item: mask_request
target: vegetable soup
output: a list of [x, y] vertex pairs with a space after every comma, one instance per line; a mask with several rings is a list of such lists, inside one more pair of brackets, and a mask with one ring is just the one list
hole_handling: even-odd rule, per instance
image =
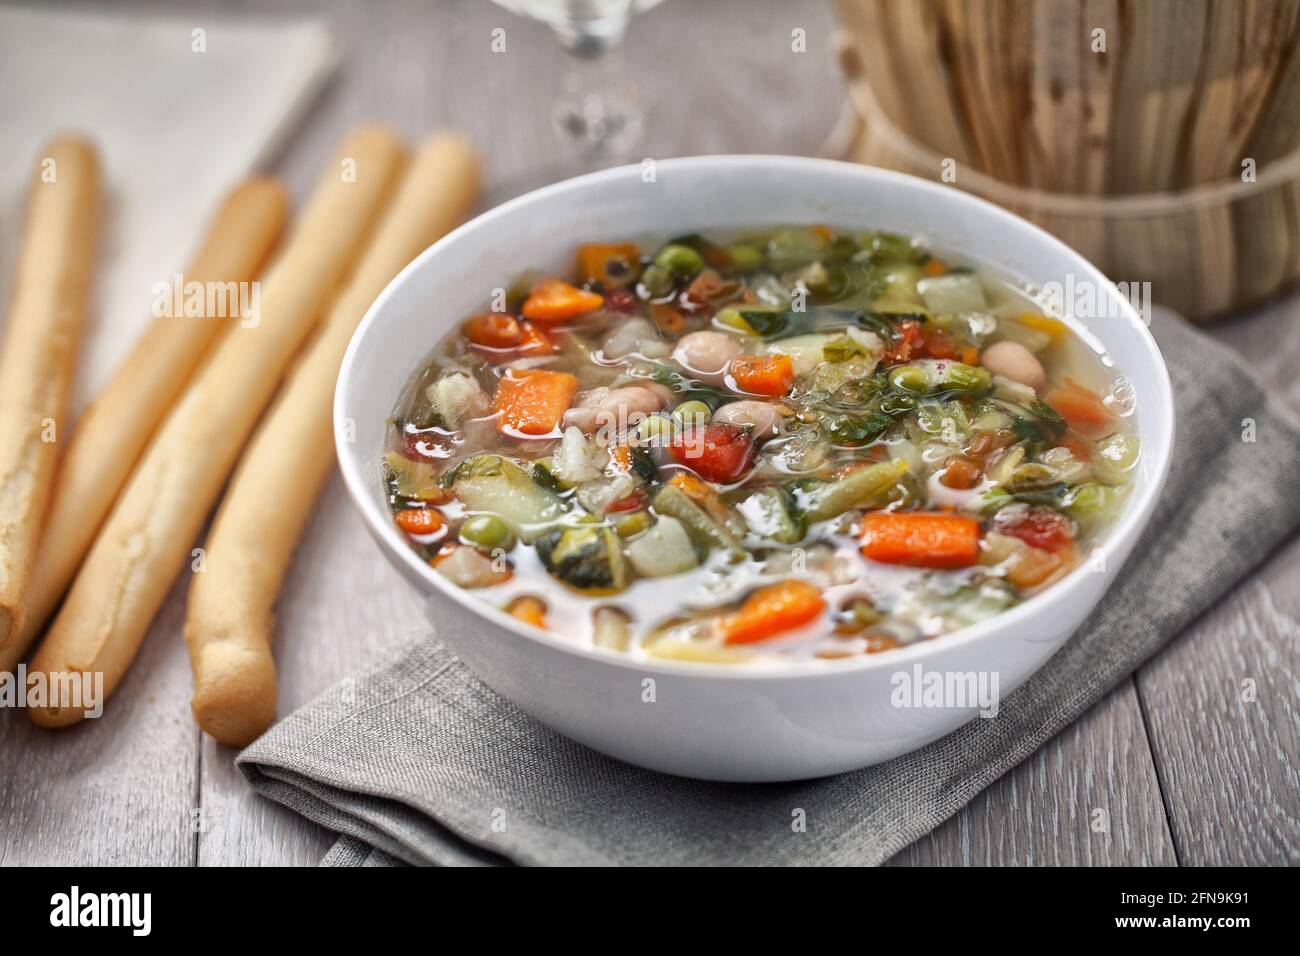
[[528, 623], [574, 641], [654, 658], [736, 663], [855, 657], [941, 636], [1009, 609], [1081, 565], [1122, 504], [1139, 452], [1131, 426], [1131, 390], [1109, 363], [1008, 281], [933, 254], [905, 236], [815, 226], [728, 237], [687, 235], [657, 246], [624, 242], [582, 245], [570, 276], [524, 274], [495, 310], [468, 317], [435, 348], [398, 400], [383, 468], [395, 523], [448, 580]]

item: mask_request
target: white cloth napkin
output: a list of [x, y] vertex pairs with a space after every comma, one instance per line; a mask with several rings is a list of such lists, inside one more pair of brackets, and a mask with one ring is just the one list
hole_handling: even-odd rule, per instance
[[162, 17], [85, 11], [61, 12], [0, 8], [0, 307], [0, 316], [8, 306], [29, 176], [42, 144], [58, 131], [77, 130], [97, 143], [104, 172], [105, 198], [93, 292], [71, 406], [74, 416], [104, 383], [150, 318], [151, 288], [183, 270], [221, 196], [236, 181], [268, 160], [336, 64], [335, 48], [326, 29], [316, 21], [251, 21], [200, 12]]

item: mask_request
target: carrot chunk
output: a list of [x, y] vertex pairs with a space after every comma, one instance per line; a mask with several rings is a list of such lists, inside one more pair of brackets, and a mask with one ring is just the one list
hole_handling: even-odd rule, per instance
[[409, 534], [416, 536], [424, 536], [434, 534], [443, 527], [443, 521], [441, 513], [431, 508], [410, 508], [396, 512], [395, 521], [402, 530]]
[[583, 282], [599, 282], [606, 286], [618, 285], [624, 283], [631, 277], [639, 259], [639, 248], [633, 243], [599, 244], [580, 244], [577, 253], [578, 274]]
[[465, 336], [472, 346], [490, 362], [495, 364], [525, 355], [546, 354], [556, 351], [556, 347], [545, 333], [527, 320], [520, 320], [506, 313], [489, 312], [471, 318], [464, 323], [463, 330]]
[[522, 312], [524, 316], [535, 321], [550, 322], [567, 320], [590, 312], [602, 306], [605, 299], [599, 294], [578, 288], [560, 279], [551, 277], [543, 279], [534, 285], [523, 305]]
[[1114, 424], [1114, 417], [1097, 393], [1067, 378], [1065, 385], [1051, 390], [1044, 401], [1073, 427], [1085, 436], [1096, 437]]
[[923, 265], [922, 270], [926, 276], [935, 277], [941, 276], [945, 274], [947, 269], [944, 263], [939, 260], [931, 258]]
[[543, 370], [511, 371], [501, 380], [494, 400], [493, 411], [498, 414], [496, 421], [498, 431], [509, 436], [545, 436], [555, 433], [579, 385], [576, 377], [570, 374]]
[[822, 613], [826, 605], [818, 589], [807, 582], [796, 580], [787, 580], [757, 590], [747, 598], [738, 610], [722, 617], [717, 626], [726, 644], [746, 644], [764, 640], [809, 623]]
[[870, 513], [863, 520], [861, 550], [865, 557], [878, 562], [940, 569], [965, 567], [975, 563], [979, 552], [979, 523], [973, 519], [953, 514], [917, 512]]
[[731, 368], [731, 376], [739, 389], [749, 393], [775, 397], [787, 395], [794, 383], [793, 361], [789, 355], [781, 354], [765, 356], [752, 356], [742, 355], [733, 360]]
[[483, 347], [498, 349], [512, 349], [518, 346], [522, 338], [522, 328], [517, 319], [508, 313], [489, 312], [469, 318], [464, 324], [463, 330], [466, 337], [472, 344]]
[[524, 596], [513, 600], [507, 608], [507, 613], [524, 622], [539, 628], [546, 629], [547, 605], [536, 597]]

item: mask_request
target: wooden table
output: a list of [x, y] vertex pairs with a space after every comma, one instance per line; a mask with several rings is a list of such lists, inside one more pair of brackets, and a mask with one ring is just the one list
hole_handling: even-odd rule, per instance
[[[1254, 577], [1069, 728], [943, 826], [897, 856], [898, 864], [1294, 864], [1300, 861], [1300, 731], [1296, 690], [1300, 660], [1300, 544], [1294, 536]], [[59, 734], [36, 730], [21, 713], [0, 713], [0, 862], [7, 864], [315, 864], [333, 835], [250, 793], [233, 764], [233, 752], [198, 734], [189, 712], [191, 681], [181, 630], [188, 575], [181, 575], [139, 658], [102, 719]], [[460, 127], [482, 145], [490, 192], [500, 197], [557, 157], [547, 112], [561, 62], [548, 31], [485, 2], [246, 0], [221, 7], [284, 15], [317, 12], [329, 18], [344, 49], [344, 66], [275, 167], [301, 199], [344, 129], [380, 117], [414, 137], [438, 125]], [[842, 93], [827, 49], [834, 20], [824, 3], [669, 0], [633, 25], [627, 65], [643, 96], [647, 131], [639, 155], [655, 157], [718, 152], [815, 153], [836, 120]], [[286, 713], [367, 664], [380, 649], [425, 626], [417, 600], [383, 562], [335, 479], [323, 494], [281, 598], [276, 652], [281, 674], [281, 712]], [[1300, 410], [1300, 300], [1292, 298], [1218, 328], [1213, 335], [1241, 351]], [[197, 26], [215, 3], [146, 2], [130, 5], [144, 11], [193, 11]], [[490, 30], [507, 28], [507, 54], [490, 53]], [[805, 31], [807, 53], [791, 49], [795, 30]], [[1257, 700], [1242, 700], [1245, 680], [1257, 682]]]

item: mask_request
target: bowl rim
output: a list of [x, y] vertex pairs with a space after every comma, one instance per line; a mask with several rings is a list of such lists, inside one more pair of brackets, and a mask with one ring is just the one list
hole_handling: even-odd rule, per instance
[[[545, 630], [531, 627], [446, 580], [408, 546], [378, 504], [362, 469], [351, 463], [348, 423], [344, 411], [358, 354], [392, 296], [446, 247], [535, 203], [558, 195], [578, 194], [608, 181], [641, 176], [641, 164], [629, 164], [573, 177], [517, 196], [466, 221], [420, 253], [387, 284], [362, 318], [349, 342], [336, 382], [333, 409], [335, 448], [346, 489], [374, 539], [435, 593], [520, 638], [595, 664], [601, 663], [645, 674], [704, 679], [779, 680], [795, 678], [844, 678], [865, 671], [900, 668], [965, 647], [1022, 625], [1048, 607], [1083, 589], [1085, 576], [1095, 573], [1086, 561], [1044, 591], [1001, 613], [948, 634], [860, 658], [827, 660], [801, 659], [761, 666], [632, 657], [623, 651], [580, 645]], [[1040, 243], [1072, 260], [1075, 273], [1102, 287], [1125, 320], [1138, 331], [1160, 401], [1139, 430], [1143, 457], [1150, 455], [1151, 475], [1143, 485], [1133, 489], [1119, 518], [1096, 547], [1113, 576], [1123, 569], [1113, 563], [1121, 549], [1125, 558], [1152, 515], [1171, 466], [1174, 424], [1173, 392], [1168, 370], [1152, 334], [1130, 301], [1082, 254], [1031, 222], [975, 195], [915, 176], [861, 164], [810, 157], [757, 154], [728, 154], [656, 160], [658, 172], [697, 171], [733, 174], [740, 168], [792, 169], [828, 175], [858, 177], [863, 183], [919, 190], [942, 202], [996, 219], [1024, 234], [1024, 241]], [[426, 611], [433, 594], [423, 595]]]

